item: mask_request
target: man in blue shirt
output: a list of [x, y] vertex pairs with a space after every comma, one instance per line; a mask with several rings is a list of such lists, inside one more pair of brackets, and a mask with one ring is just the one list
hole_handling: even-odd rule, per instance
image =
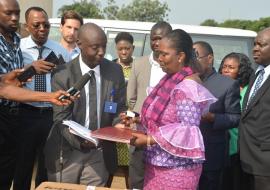
[[[36, 179], [36, 187], [42, 182], [47, 180], [44, 164], [43, 147], [44, 145], [52, 124], [53, 113], [51, 104], [47, 102], [31, 102], [20, 105], [20, 114], [22, 127], [20, 133], [20, 141], [21, 141], [18, 154], [18, 158], [14, 180], [13, 186], [15, 190], [29, 190], [31, 185], [31, 180], [35, 157], [37, 154], [38, 162], [38, 167]], [[34, 61], [45, 59], [53, 51], [58, 58], [62, 57], [65, 62], [70, 60], [68, 52], [56, 42], [49, 40], [48, 37], [50, 26], [47, 13], [41, 7], [31, 7], [25, 12], [26, 28], [31, 35], [21, 40], [21, 47], [23, 58], [23, 62], [26, 66], [30, 64]], [[41, 75], [34, 75], [32, 82], [26, 84], [26, 87], [32, 90], [47, 92], [51, 92], [51, 72], [46, 72], [50, 69], [54, 73], [54, 68], [58, 66], [53, 65], [55, 67], [50, 67], [41, 70]], [[34, 68], [40, 68], [40, 64], [34, 64]]]

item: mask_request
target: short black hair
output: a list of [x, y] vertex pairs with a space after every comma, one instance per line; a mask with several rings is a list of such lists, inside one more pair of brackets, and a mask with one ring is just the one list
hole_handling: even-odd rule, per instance
[[133, 44], [134, 40], [133, 36], [129, 33], [127, 32], [119, 32], [115, 38], [115, 42], [117, 45], [118, 42], [123, 40], [126, 41], [131, 42], [129, 43]]
[[42, 8], [41, 7], [37, 7], [33, 6], [33, 7], [28, 8], [25, 13], [25, 20], [27, 23], [29, 16], [29, 15], [32, 10], [34, 11], [43, 12], [48, 18], [48, 15], [46, 11]]
[[208, 42], [204, 41], [197, 41], [192, 45], [198, 45], [202, 47], [205, 51], [206, 54], [210, 54], [213, 55], [213, 50], [211, 46]]
[[168, 39], [171, 47], [172, 48], [178, 53], [180, 52], [184, 52], [185, 54], [184, 66], [188, 66], [191, 67], [194, 72], [199, 72], [201, 71], [201, 67], [195, 58], [193, 47], [193, 42], [191, 36], [185, 31], [181, 29], [176, 29], [174, 30], [173, 30], [166, 35], [165, 35], [163, 39]]
[[166, 33], [168, 33], [172, 31], [172, 27], [171, 26], [168, 22], [164, 21], [160, 21], [158, 22], [152, 26], [151, 31], [151, 33], [156, 30], [158, 29], [162, 29], [166, 31]]
[[236, 81], [237, 80], [238, 80], [241, 87], [243, 87], [247, 85], [249, 83], [250, 77], [253, 72], [252, 63], [248, 56], [242, 53], [239, 53], [233, 52], [228, 54], [223, 58], [219, 68], [219, 73], [223, 72], [222, 71], [222, 68], [224, 64], [225, 60], [229, 58], [237, 60], [239, 63], [239, 70]]

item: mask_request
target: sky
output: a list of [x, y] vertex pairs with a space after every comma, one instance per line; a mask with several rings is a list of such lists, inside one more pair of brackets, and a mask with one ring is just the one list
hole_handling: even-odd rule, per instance
[[[207, 19], [213, 19], [219, 22], [224, 22], [225, 20], [232, 19], [258, 20], [259, 18], [266, 17], [270, 17], [270, 13], [269, 9], [270, 5], [270, 0], [184, 0], [166, 0], [167, 3], [170, 9], [170, 12], [168, 12], [168, 22], [175, 24], [185, 24], [198, 25]], [[57, 11], [61, 6], [71, 4], [75, 1], [73, 0], [54, 0], [54, 7], [53, 16], [56, 17], [57, 15]], [[118, 6], [122, 6], [124, 4], [128, 4], [132, 0], [115, 0]], [[102, 6], [106, 6], [107, 0], [100, 0]], [[165, 2], [165, 0], [160, 0], [161, 2]]]

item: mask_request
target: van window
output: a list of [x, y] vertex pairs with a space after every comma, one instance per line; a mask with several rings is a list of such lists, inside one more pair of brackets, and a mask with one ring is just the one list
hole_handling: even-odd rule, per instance
[[235, 37], [221, 36], [217, 36], [197, 35], [191, 35], [194, 42], [198, 41], [202, 41], [202, 40], [207, 42], [212, 46], [214, 53], [214, 66], [217, 70], [218, 69], [220, 64], [221, 64], [222, 59], [228, 54], [232, 52], [236, 52], [243, 53], [250, 57], [251, 59], [252, 55], [251, 48], [252, 50], [253, 39], [251, 38]]
[[[252, 59], [252, 51], [253, 43], [256, 33], [252, 31], [236, 29], [232, 29], [212, 27], [185, 25], [172, 24], [174, 29], [179, 28], [183, 29], [188, 32], [189, 32], [194, 42], [199, 41], [205, 41], [209, 43], [213, 48], [215, 59], [214, 66], [217, 70], [224, 56], [232, 52], [236, 52], [243, 53], [247, 55]], [[107, 36], [108, 40], [107, 48], [105, 57], [111, 60], [117, 58], [114, 39], [118, 33], [123, 31], [128, 32], [134, 37], [134, 41], [135, 49], [133, 55], [134, 57], [138, 57], [151, 54], [150, 41], [150, 30], [154, 23], [145, 22], [123, 21], [110, 20], [94, 19], [85, 19], [85, 23], [90, 22], [96, 23], [98, 25], [104, 30]], [[59, 42], [60, 39], [60, 30], [59, 32], [60, 19], [50, 19], [51, 24], [51, 28], [49, 38]]]

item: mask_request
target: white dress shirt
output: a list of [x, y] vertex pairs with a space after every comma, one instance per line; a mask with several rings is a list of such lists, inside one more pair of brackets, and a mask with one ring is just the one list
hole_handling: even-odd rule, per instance
[[[96, 81], [97, 103], [97, 117], [98, 119], [97, 124], [98, 126], [96, 127], [100, 128], [100, 105], [101, 81], [100, 69], [100, 65], [97, 65], [94, 69], [90, 69], [83, 61], [81, 55], [79, 55], [79, 62], [82, 74], [83, 75], [90, 71], [91, 70], [93, 70], [95, 74]], [[89, 118], [89, 111], [91, 108], [91, 106], [89, 104], [89, 89], [90, 81], [88, 81], [84, 87], [86, 98], [86, 107], [85, 114], [86, 112], [85, 123], [85, 127], [89, 128], [89, 122], [91, 118]]]
[[[256, 74], [263, 69], [264, 69], [265, 73], [264, 73], [262, 82], [260, 88], [269, 76], [270, 74], [270, 65], [266, 66], [268, 67], [264, 67], [260, 65], [259, 65], [255, 73]], [[254, 82], [249, 94], [249, 100], [250, 98], [250, 97], [253, 93], [255, 86], [257, 79], [258, 81], [258, 76]]]
[[163, 71], [160, 66], [158, 62], [154, 60], [153, 56], [153, 52], [152, 52], [149, 57], [149, 62], [151, 65], [150, 81], [149, 84], [147, 91], [147, 96], [151, 90], [157, 85], [163, 76], [165, 76], [166, 73], [164, 72]]

